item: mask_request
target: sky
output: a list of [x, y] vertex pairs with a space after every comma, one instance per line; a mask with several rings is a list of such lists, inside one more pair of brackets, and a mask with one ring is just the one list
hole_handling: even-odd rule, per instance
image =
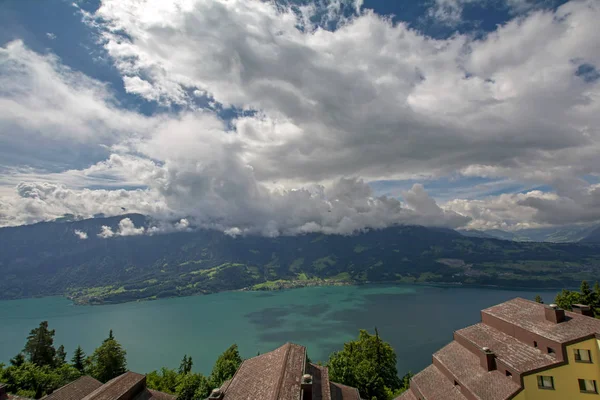
[[[167, 231], [197, 227], [217, 229], [232, 235], [255, 234], [274, 236], [313, 232], [349, 234], [360, 230], [407, 224], [456, 228], [517, 230], [522, 228], [600, 223], [600, 35], [596, 34], [600, 13], [599, 1], [505, 0], [274, 0], [48, 0], [43, 2], [4, 0], [0, 4], [0, 226], [13, 226], [55, 219], [69, 213], [83, 217], [139, 212], [163, 222], [157, 229]], [[118, 232], [98, 232], [103, 237], [148, 233], [123, 220]]]

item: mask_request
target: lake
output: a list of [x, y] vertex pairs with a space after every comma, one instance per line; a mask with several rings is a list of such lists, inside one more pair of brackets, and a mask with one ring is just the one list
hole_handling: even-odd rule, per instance
[[80, 344], [88, 355], [107, 337], [110, 329], [127, 351], [129, 369], [143, 373], [165, 366], [176, 368], [185, 353], [193, 357], [195, 371], [209, 373], [217, 356], [233, 343], [237, 343], [244, 358], [269, 351], [288, 341], [305, 345], [312, 361], [326, 361], [331, 352], [342, 348], [344, 342], [357, 337], [359, 328], [372, 331], [377, 327], [383, 339], [391, 343], [398, 356], [398, 370], [401, 375], [411, 370], [415, 373], [431, 363], [431, 354], [452, 340], [453, 331], [479, 321], [481, 309], [518, 296], [533, 299], [538, 293], [549, 303], [558, 291], [508, 290], [504, 289], [405, 285], [365, 285], [361, 286], [312, 287], [273, 292], [227, 292], [211, 295], [168, 299], [155, 301], [98, 306], [74, 306], [69, 300], [59, 297], [5, 301], [0, 301], [0, 362], [6, 362], [23, 347], [28, 332], [43, 320], [49, 320], [50, 328], [56, 330], [55, 345], [64, 344], [70, 358], [74, 349]]

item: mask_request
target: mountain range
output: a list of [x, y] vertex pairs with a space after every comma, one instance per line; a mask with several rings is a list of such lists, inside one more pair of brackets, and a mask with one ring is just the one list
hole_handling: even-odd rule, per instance
[[486, 230], [460, 229], [459, 232], [465, 236], [472, 237], [489, 238], [493, 238], [523, 242], [550, 242], [555, 243], [594, 242], [600, 241], [600, 226], [596, 225], [574, 225], [570, 226], [538, 228], [523, 229], [515, 231], [506, 231], [498, 229]]
[[149, 228], [153, 222], [143, 215], [132, 214], [115, 217], [74, 220], [66, 218], [57, 221], [0, 229], [0, 298], [7, 299], [52, 295], [67, 295], [82, 303], [105, 303], [209, 293], [227, 290], [250, 289], [271, 289], [310, 285], [376, 282], [416, 282], [534, 287], [561, 287], [577, 285], [582, 279], [595, 279], [600, 269], [600, 243], [544, 243], [507, 241], [493, 238], [467, 237], [453, 230], [418, 226], [398, 226], [377, 230], [370, 230], [347, 236], [314, 233], [296, 236], [265, 237], [261, 236], [230, 236], [215, 230], [193, 229], [165, 234], [140, 234], [140, 230], [104, 238], [97, 234], [108, 227], [111, 232], [118, 232], [124, 219], [128, 218], [132, 226]]

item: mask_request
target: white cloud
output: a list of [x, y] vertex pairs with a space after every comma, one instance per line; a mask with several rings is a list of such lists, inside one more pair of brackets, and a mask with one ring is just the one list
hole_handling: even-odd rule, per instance
[[56, 35], [56, 34], [49, 32], [47, 32], [46, 35], [50, 40], [55, 40], [57, 36]]
[[124, 218], [119, 222], [119, 226], [118, 231], [115, 235], [122, 236], [134, 236], [143, 235], [145, 231], [145, 227], [136, 228], [133, 222], [130, 218]]
[[[137, 212], [167, 221], [188, 219], [189, 226], [215, 228], [231, 234], [261, 233], [269, 236], [307, 232], [343, 233], [401, 223], [452, 226], [507, 226], [562, 223], [567, 220], [596, 219], [594, 186], [565, 184], [585, 175], [600, 174], [600, 83], [583, 80], [574, 73], [582, 62], [600, 67], [600, 37], [594, 34], [600, 15], [600, 5], [593, 1], [570, 2], [553, 11], [536, 11], [513, 21], [480, 39], [458, 34], [446, 40], [434, 40], [413, 29], [360, 9], [361, 1], [327, 1], [324, 18], [340, 18], [342, 7], [352, 6], [356, 15], [341, 20], [334, 32], [318, 28], [302, 29], [319, 11], [309, 7], [302, 12], [274, 7], [274, 2], [201, 0], [149, 1], [104, 0], [93, 21], [101, 30], [104, 46], [122, 75], [126, 91], [149, 100], [179, 107], [151, 116], [122, 110], [106, 85], [64, 67], [58, 58], [33, 52], [17, 41], [0, 48], [0, 141], [2, 162], [10, 173], [1, 179], [0, 225], [14, 225], [55, 218], [66, 213], [84, 216]], [[508, 178], [531, 186], [549, 184], [555, 192], [508, 195], [479, 200], [455, 199], [439, 206], [418, 184], [402, 194], [403, 200], [374, 194], [364, 181], [455, 176]], [[207, 97], [214, 107], [233, 105], [248, 112], [227, 124], [202, 106]], [[146, 233], [175, 228], [158, 224]], [[83, 153], [88, 162], [78, 165], [73, 158]], [[39, 151], [34, 156], [29, 144], [34, 143]], [[139, 188], [134, 190], [117, 189], [125, 185]], [[116, 190], [90, 189], [92, 185]]]
[[98, 237], [106, 239], [115, 236], [115, 234], [112, 229], [108, 226], [102, 226], [101, 228], [101, 232], [97, 235]]
[[86, 232], [79, 230], [75, 230], [74, 233], [79, 239], [84, 240], [88, 239], [88, 234]]
[[123, 218], [118, 225], [117, 232], [113, 231], [111, 227], [107, 226], [102, 226], [100, 232], [97, 236], [101, 238], [106, 239], [119, 236], [136, 236], [143, 235], [146, 231], [144, 227], [136, 228], [134, 222], [129, 218]]

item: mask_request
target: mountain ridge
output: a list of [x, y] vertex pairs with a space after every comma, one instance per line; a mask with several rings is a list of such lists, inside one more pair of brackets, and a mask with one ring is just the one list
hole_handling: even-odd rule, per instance
[[[592, 279], [600, 270], [600, 246], [592, 244], [523, 243], [486, 238], [468, 238], [451, 229], [401, 225], [383, 229], [373, 229], [347, 236], [312, 233], [295, 236], [264, 237], [260, 236], [230, 236], [218, 231], [198, 229], [165, 234], [101, 237], [97, 236], [104, 225], [118, 233], [119, 223], [127, 217], [138, 227], [151, 227], [154, 221], [140, 214], [127, 214], [121, 216], [74, 221], [44, 222], [32, 225], [0, 229], [0, 273], [4, 278], [0, 283], [0, 299], [54, 295], [68, 295], [81, 303], [104, 303], [212, 293], [225, 290], [254, 289], [267, 290], [298, 285], [363, 283], [368, 282], [441, 283], [509, 286], [566, 287], [575, 285], [583, 279]], [[87, 233], [87, 239], [82, 240], [75, 234], [75, 230]]]

